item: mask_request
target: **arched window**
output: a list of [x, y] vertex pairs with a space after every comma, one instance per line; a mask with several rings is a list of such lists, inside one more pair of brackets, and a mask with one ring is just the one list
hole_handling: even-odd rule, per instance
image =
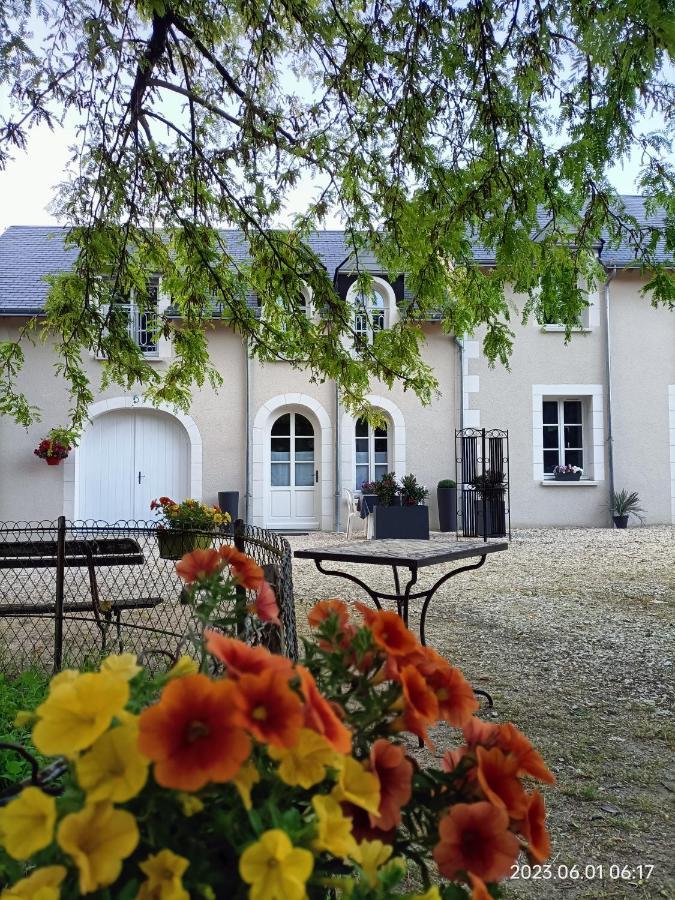
[[363, 417], [355, 422], [355, 490], [360, 491], [364, 482], [380, 480], [379, 479], [390, 470], [390, 444], [387, 423], [380, 427], [373, 427]]
[[355, 347], [360, 347], [372, 343], [374, 335], [386, 327], [386, 308], [385, 299], [376, 289], [368, 293], [357, 294], [354, 298], [354, 317]]

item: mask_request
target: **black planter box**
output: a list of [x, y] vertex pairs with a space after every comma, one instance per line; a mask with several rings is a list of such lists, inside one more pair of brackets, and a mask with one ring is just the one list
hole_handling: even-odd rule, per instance
[[559, 481], [568, 481], [566, 482], [575, 481], [580, 481], [582, 472], [572, 473], [554, 474], [554, 480]]
[[456, 531], [457, 523], [457, 487], [450, 488], [437, 488], [437, 496], [439, 519], [439, 528], [441, 532], [449, 532]]
[[227, 532], [232, 532], [233, 524], [238, 518], [239, 500], [239, 491], [220, 491], [218, 494], [218, 502], [221, 512], [229, 514], [231, 519], [230, 523], [226, 527]]
[[[477, 495], [475, 503], [476, 531], [478, 537], [502, 537], [506, 535], [506, 514], [505, 493], [502, 489], [488, 492], [485, 499]], [[487, 530], [484, 524], [484, 510], [487, 521]]]
[[412, 539], [429, 540], [429, 510], [427, 506], [419, 505], [387, 507], [376, 505], [374, 509], [374, 539]]
[[628, 521], [629, 517], [628, 515], [620, 516], [613, 516], [613, 521], [616, 528], [621, 529], [626, 529], [628, 526]]
[[367, 509], [371, 514], [378, 503], [378, 498], [376, 494], [362, 494], [361, 499], [361, 509]]

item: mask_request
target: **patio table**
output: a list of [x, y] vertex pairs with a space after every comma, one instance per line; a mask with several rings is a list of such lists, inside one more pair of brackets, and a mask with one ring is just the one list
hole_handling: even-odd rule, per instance
[[[508, 542], [463, 543], [447, 537], [437, 537], [427, 540], [409, 540], [389, 539], [373, 540], [364, 545], [363, 540], [294, 551], [297, 558], [313, 559], [317, 570], [323, 574], [345, 578], [359, 585], [371, 598], [377, 609], [382, 609], [381, 600], [394, 600], [397, 610], [407, 627], [410, 600], [422, 600], [420, 618], [420, 642], [425, 645], [425, 625], [427, 612], [431, 601], [437, 590], [451, 578], [461, 573], [476, 570], [483, 566], [488, 555], [508, 549]], [[336, 569], [326, 569], [323, 565], [327, 562], [341, 562], [365, 565], [388, 566], [392, 568], [395, 592], [389, 593], [374, 589], [354, 574]], [[477, 558], [478, 562], [446, 571], [429, 589], [413, 591], [418, 579], [418, 573], [421, 568]], [[402, 591], [398, 568], [408, 568], [410, 576]]]

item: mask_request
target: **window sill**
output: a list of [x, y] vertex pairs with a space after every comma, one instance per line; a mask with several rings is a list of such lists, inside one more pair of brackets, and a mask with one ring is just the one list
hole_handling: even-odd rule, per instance
[[561, 487], [565, 488], [570, 487], [593, 487], [598, 486], [599, 482], [594, 480], [586, 479], [582, 479], [578, 481], [557, 481], [553, 479], [548, 479], [540, 481], [541, 486], [550, 487]]
[[[566, 329], [565, 325], [556, 325], [553, 324], [549, 325], [543, 325], [540, 330], [544, 333], [565, 333]], [[579, 327], [575, 327], [571, 329], [571, 333], [591, 333], [592, 329], [585, 326], [581, 326]]]

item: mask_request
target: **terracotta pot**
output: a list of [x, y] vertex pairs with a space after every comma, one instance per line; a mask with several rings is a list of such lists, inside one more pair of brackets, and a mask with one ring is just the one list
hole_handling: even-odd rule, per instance
[[49, 457], [45, 457], [45, 458], [47, 465], [52, 466], [58, 466], [62, 460], [58, 457], [48, 456]]

